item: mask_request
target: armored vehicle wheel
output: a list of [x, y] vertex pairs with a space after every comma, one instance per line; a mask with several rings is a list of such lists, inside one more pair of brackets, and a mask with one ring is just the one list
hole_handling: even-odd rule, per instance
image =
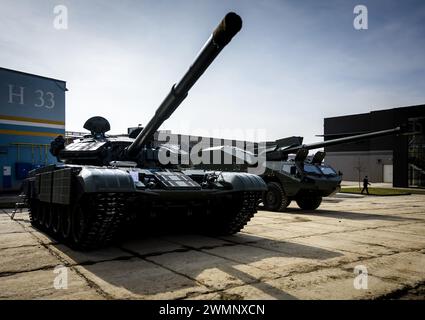
[[256, 192], [245, 192], [238, 194], [234, 194], [230, 200], [222, 202], [222, 205], [214, 208], [209, 219], [207, 219], [207, 223], [203, 222], [205, 231], [209, 234], [220, 235], [231, 235], [236, 233], [243, 229], [245, 225], [249, 222], [256, 212], [257, 203], [260, 193]]
[[306, 210], [313, 210], [317, 209], [320, 205], [322, 201], [322, 197], [320, 196], [309, 196], [311, 197], [306, 196], [305, 197], [301, 197], [296, 200], [297, 203], [300, 208]]
[[276, 182], [270, 182], [267, 184], [268, 190], [263, 193], [263, 202], [265, 210], [274, 211], [281, 211], [285, 209], [290, 204], [291, 200], [289, 200], [280, 184]]

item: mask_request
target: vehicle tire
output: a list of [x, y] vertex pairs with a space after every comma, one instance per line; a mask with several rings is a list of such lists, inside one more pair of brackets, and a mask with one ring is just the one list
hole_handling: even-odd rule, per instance
[[263, 193], [263, 204], [265, 209], [271, 211], [283, 211], [290, 204], [291, 200], [289, 200], [280, 184], [276, 182], [270, 182], [267, 184], [268, 190]]
[[308, 210], [313, 210], [317, 209], [320, 205], [322, 201], [322, 197], [320, 196], [309, 196], [311, 197], [306, 196], [304, 197], [298, 198], [296, 201], [298, 205], [301, 209]]

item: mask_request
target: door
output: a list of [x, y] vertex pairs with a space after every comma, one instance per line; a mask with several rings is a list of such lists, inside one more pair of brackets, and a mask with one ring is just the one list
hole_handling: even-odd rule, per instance
[[383, 182], [386, 183], [393, 183], [393, 165], [383, 165]]

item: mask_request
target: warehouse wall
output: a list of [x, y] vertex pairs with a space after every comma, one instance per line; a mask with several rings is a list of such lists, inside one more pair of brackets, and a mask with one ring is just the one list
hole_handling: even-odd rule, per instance
[[383, 182], [383, 165], [393, 165], [393, 154], [392, 150], [385, 150], [387, 151], [353, 152], [328, 152], [325, 159], [325, 163], [333, 167], [334, 169], [343, 173], [343, 179], [349, 181], [357, 181], [359, 178], [359, 166], [361, 170], [360, 175], [361, 181], [367, 175], [371, 183], [372, 182]]
[[[391, 136], [372, 139], [361, 142], [335, 146], [324, 148], [328, 155], [327, 161], [334, 164], [337, 167], [344, 168], [344, 179], [349, 180], [353, 177], [352, 170], [348, 164], [353, 161], [344, 155], [344, 153], [352, 152], [353, 159], [358, 159], [355, 157], [365, 157], [364, 162], [369, 164], [367, 169], [377, 182], [382, 182], [379, 178], [382, 174], [383, 169], [380, 168], [384, 163], [376, 164], [380, 156], [373, 156], [374, 152], [392, 150], [393, 168], [393, 185], [397, 187], [409, 187], [409, 178], [408, 137], [404, 135], [398, 136]], [[408, 125], [412, 118], [425, 119], [425, 105], [418, 105], [414, 106], [402, 107], [384, 110], [374, 111], [367, 113], [328, 118], [324, 118], [324, 132], [326, 139], [338, 138], [347, 134], [351, 134], [389, 129], [402, 125]], [[367, 157], [365, 151], [371, 154], [370, 159], [366, 159]]]
[[0, 68], [0, 191], [14, 190], [19, 189], [22, 181], [28, 171], [36, 167], [54, 163], [57, 161], [48, 151], [50, 143], [59, 134], [65, 135], [65, 99], [66, 83], [62, 81], [7, 69]]

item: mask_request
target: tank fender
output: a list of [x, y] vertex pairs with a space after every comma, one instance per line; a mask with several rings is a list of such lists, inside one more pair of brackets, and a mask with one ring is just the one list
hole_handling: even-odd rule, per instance
[[135, 190], [134, 182], [130, 174], [124, 171], [118, 169], [104, 168], [83, 168], [77, 177], [83, 189], [83, 192], [89, 193], [100, 192], [134, 192]]
[[233, 191], [267, 191], [267, 186], [261, 177], [253, 174], [244, 173], [230, 172], [222, 172], [221, 174], [222, 178], [226, 184], [231, 184]]

